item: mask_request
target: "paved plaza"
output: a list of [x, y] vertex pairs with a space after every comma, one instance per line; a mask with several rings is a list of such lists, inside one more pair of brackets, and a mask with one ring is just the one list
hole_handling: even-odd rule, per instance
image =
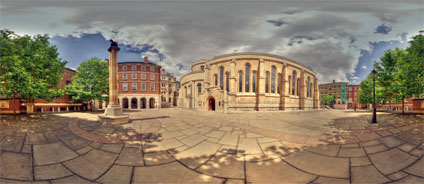
[[256, 112], [227, 114], [172, 108], [170, 109], [131, 111], [129, 124], [119, 126], [103, 125], [99, 122], [96, 113], [80, 112], [20, 116], [16, 119], [11, 116], [1, 116], [0, 132], [0, 171], [1, 183], [27, 182], [38, 181], [38, 183], [211, 183], [386, 183], [390, 182], [409, 183], [424, 183], [424, 116], [386, 114], [378, 114], [378, 124], [374, 125], [369, 124], [372, 114], [364, 112], [329, 110], [296, 111], [288, 112]]

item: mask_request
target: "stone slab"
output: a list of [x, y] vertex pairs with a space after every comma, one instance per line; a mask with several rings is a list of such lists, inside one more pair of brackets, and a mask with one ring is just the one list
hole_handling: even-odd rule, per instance
[[0, 156], [0, 177], [3, 178], [7, 179], [24, 180], [32, 180], [33, 178], [32, 170], [31, 157], [29, 154], [24, 154], [7, 152], [3, 152]]
[[352, 174], [351, 179], [352, 177], [352, 183], [357, 183], [361, 184], [366, 183], [385, 183], [390, 181], [390, 180], [380, 173], [375, 167], [371, 166], [364, 166], [360, 167], [352, 167], [351, 170]]
[[106, 173], [97, 180], [96, 181], [100, 183], [109, 184], [126, 183], [130, 183], [131, 179], [131, 176], [133, 167], [124, 166], [114, 165], [111, 169], [106, 172], [108, 173]]
[[68, 170], [61, 164], [51, 164], [53, 165], [39, 166], [34, 167], [34, 172], [36, 181], [37, 180], [49, 180], [53, 179], [62, 178], [69, 176], [71, 176], [73, 173]]
[[408, 166], [416, 160], [417, 160], [417, 158], [412, 156], [397, 149], [391, 149], [391, 150], [369, 155], [369, 157], [374, 165], [384, 174], [390, 174], [398, 171]]
[[79, 155], [61, 143], [60, 142], [56, 143], [39, 145], [34, 145], [33, 147], [34, 155], [34, 159], [35, 165], [44, 165], [57, 163], [72, 159], [78, 156]]

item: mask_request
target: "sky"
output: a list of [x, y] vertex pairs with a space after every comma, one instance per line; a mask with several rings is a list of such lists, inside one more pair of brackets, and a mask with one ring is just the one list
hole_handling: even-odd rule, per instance
[[320, 83], [327, 83], [333, 80], [358, 84], [373, 69], [373, 62], [378, 61], [386, 49], [406, 48], [411, 37], [424, 29], [424, 1], [420, 0], [299, 0], [263, 1], [225, 0], [206, 0], [192, 1], [166, 0], [148, 1], [124, 0], [120, 1], [104, 0], [2, 0], [0, 4], [0, 29], [9, 29], [20, 35], [49, 34], [51, 43], [57, 46], [61, 58], [68, 61], [67, 67], [76, 69], [81, 62], [92, 57], [107, 58], [110, 38], [119, 43], [120, 50], [118, 61], [142, 61], [144, 56], [148, 56], [150, 61], [160, 65], [179, 79], [182, 75], [189, 73], [192, 63], [201, 59], [210, 59], [219, 55], [240, 52], [260, 52], [274, 54], [290, 58], [311, 67], [316, 73]]

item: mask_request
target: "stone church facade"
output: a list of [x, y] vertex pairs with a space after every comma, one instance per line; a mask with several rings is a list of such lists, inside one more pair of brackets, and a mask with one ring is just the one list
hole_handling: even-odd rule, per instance
[[234, 53], [215, 57], [210, 60], [201, 60], [192, 64], [192, 72], [183, 76], [180, 81], [181, 85], [178, 102], [179, 107], [203, 110], [214, 110], [223, 112], [236, 111], [261, 111], [317, 109], [319, 105], [318, 81], [315, 72], [310, 68], [293, 60], [283, 57], [275, 55], [260, 53]]

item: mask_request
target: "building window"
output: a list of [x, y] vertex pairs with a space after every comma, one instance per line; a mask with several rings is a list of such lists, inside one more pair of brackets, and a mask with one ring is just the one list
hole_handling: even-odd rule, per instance
[[281, 76], [282, 75], [278, 74], [277, 81], [277, 93], [280, 94], [281, 90], [280, 92], [280, 88], [281, 84], [280, 86], [281, 82]]
[[271, 93], [275, 93], [275, 72], [276, 68], [273, 66], [271, 70]]
[[266, 74], [266, 78], [265, 81], [266, 79], [265, 84], [265, 92], [268, 93], [269, 93], [269, 72], [267, 72]]
[[255, 94], [256, 90], [256, 72], [252, 72], [252, 92], [254, 92]]
[[144, 71], [146, 71], [146, 66], [141, 66], [141, 70]]
[[146, 74], [143, 73], [142, 75], [142, 79], [145, 80], [146, 80]]
[[307, 87], [307, 96], [308, 98], [310, 94], [309, 93], [309, 83], [310, 79], [308, 76], [307, 81], [307, 85], [306, 83]]
[[155, 84], [153, 83], [150, 84], [150, 89], [151, 91], [155, 91]]
[[137, 83], [132, 83], [132, 91], [137, 91]]
[[126, 71], [127, 70], [127, 66], [123, 66], [123, 71]]
[[146, 83], [141, 83], [141, 89], [142, 91], [146, 91]]
[[204, 71], [204, 66], [201, 66], [201, 70]]
[[296, 90], [296, 95], [299, 96], [299, 85], [300, 79], [297, 79]]
[[150, 80], [155, 80], [155, 75], [154, 74], [150, 74]]
[[169, 102], [171, 102], [171, 98], [169, 98]]
[[220, 89], [223, 90], [224, 88], [224, 83], [223, 85], [224, 79], [224, 75], [223, 77], [224, 73], [224, 68], [222, 67], [220, 67], [220, 75], [219, 73], [220, 77]]
[[226, 77], [226, 91], [229, 92], [229, 75], [227, 72]]
[[160, 86], [165, 87], [165, 84], [163, 83], [160, 84], [162, 85]]
[[133, 65], [132, 68], [133, 71], [137, 70], [137, 66], [135, 65]]
[[289, 84], [288, 89], [288, 93], [290, 96], [291, 84], [291, 77], [289, 74], [288, 79], [288, 86]]
[[218, 86], [218, 81], [216, 73], [214, 76], [214, 86]]
[[165, 80], [165, 76], [160, 77], [163, 79], [161, 80]]
[[127, 80], [127, 74], [123, 74], [123, 80]]
[[349, 87], [349, 91], [352, 91], [352, 89], [353, 88]]
[[241, 70], [239, 73], [239, 92], [242, 92], [242, 84], [243, 86], [242, 80], [243, 76]]
[[296, 79], [296, 73], [297, 72], [293, 71], [292, 78], [292, 95], [295, 95]]
[[128, 91], [128, 84], [127, 83], [123, 83], [123, 91]]
[[150, 67], [150, 71], [153, 72], [155, 71], [155, 68], [154, 67]]
[[133, 73], [132, 75], [132, 79], [137, 79], [137, 77], [136, 73]]
[[311, 82], [310, 86], [309, 91], [310, 89], [310, 97], [313, 97], [312, 88], [313, 90], [313, 84]]
[[245, 92], [250, 92], [250, 85], [249, 87], [250, 83], [249, 85], [250, 77], [250, 66], [248, 63], [245, 67]]
[[198, 91], [198, 95], [200, 95], [202, 90], [202, 84], [200, 83], [197, 84]]

